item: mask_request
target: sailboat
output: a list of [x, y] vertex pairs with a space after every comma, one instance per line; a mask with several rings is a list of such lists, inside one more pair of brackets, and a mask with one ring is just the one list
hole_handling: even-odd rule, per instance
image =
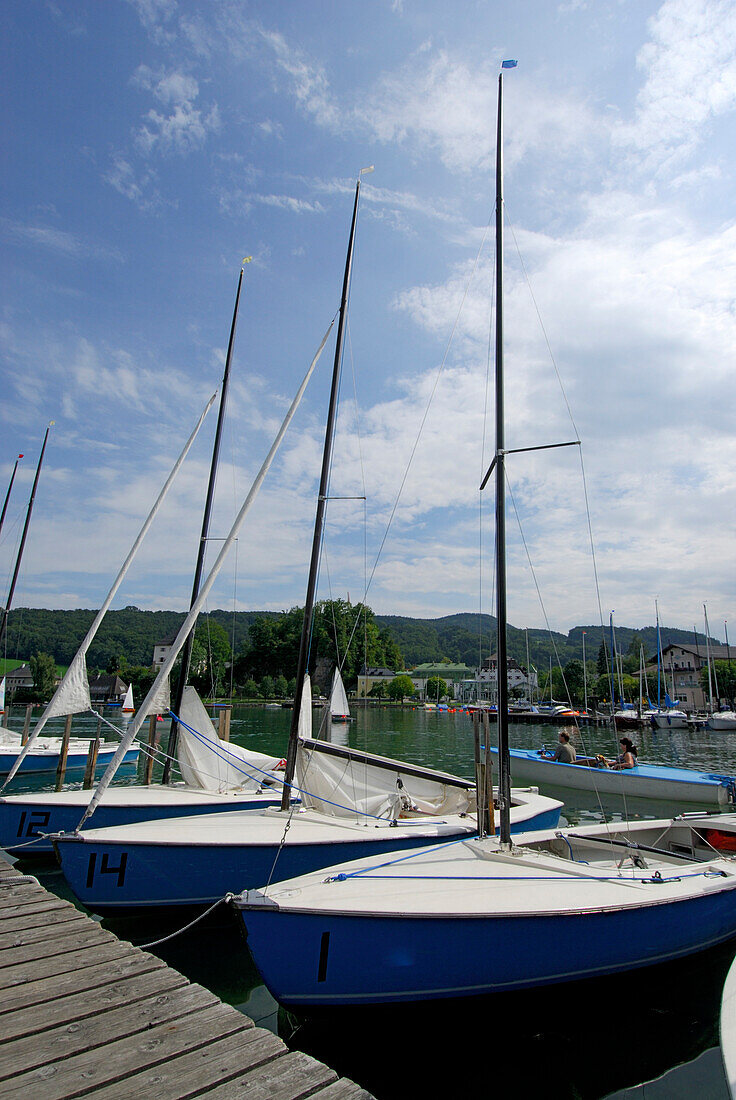
[[[667, 690], [666, 673], [664, 669], [658, 608], [658, 602], [655, 600], [656, 620], [657, 652], [657, 707], [650, 710], [650, 721], [654, 729], [663, 728], [667, 729], [674, 728], [684, 729], [688, 728], [688, 715], [678, 707], [678, 701], [671, 699]], [[662, 679], [664, 679], [664, 706], [662, 702]], [[672, 685], [674, 693], [674, 676]]]
[[132, 683], [128, 685], [122, 705], [122, 713], [133, 714], [135, 709], [133, 698], [133, 692]]
[[[712, 684], [712, 672], [715, 672], [715, 666], [711, 665], [710, 651], [709, 630], [706, 605], [704, 604], [707, 667], [709, 688], [709, 699], [710, 705], [708, 718], [706, 724], [709, 729], [721, 732], [736, 732], [736, 712], [725, 710], [716, 710], [714, 700]], [[718, 696], [718, 687], [716, 678], [716, 699]]]
[[336, 666], [333, 675], [330, 698], [330, 714], [332, 722], [347, 722], [352, 720], [350, 713], [349, 705], [344, 685], [339, 667]]
[[[478, 829], [471, 815], [474, 783], [470, 780], [304, 736], [299, 719], [306, 709], [311, 716], [308, 669], [313, 610], [322, 543], [342, 358], [342, 351], [360, 191], [360, 176], [357, 181], [344, 275], [304, 613], [297, 666], [296, 685], [280, 808], [249, 813], [243, 812], [144, 822], [112, 828], [89, 828], [56, 838], [55, 844], [62, 870], [73, 892], [85, 906], [98, 913], [128, 911], [150, 907], [199, 906], [215, 902], [229, 892], [328, 865], [336, 858], [352, 858], [405, 847], [418, 848], [473, 835]], [[562, 803], [529, 789], [508, 795], [508, 807], [515, 828], [545, 827], [558, 821]], [[101, 874], [101, 867], [120, 868], [117, 874]], [[301, 801], [297, 811], [292, 803], [295, 792]]]
[[[320, 1007], [418, 1001], [519, 989], [620, 972], [696, 952], [736, 934], [736, 862], [716, 854], [687, 821], [641, 822], [634, 826], [611, 823], [512, 837], [509, 826], [510, 779], [506, 677], [498, 681], [498, 709], [500, 836], [487, 834], [479, 814], [479, 836], [419, 852], [403, 851], [346, 864], [245, 892], [233, 902], [244, 920], [250, 952], [268, 988], [283, 1005]], [[496, 576], [499, 668], [506, 667], [505, 461], [508, 454], [504, 438], [502, 290], [503, 224], [502, 151], [503, 69], [517, 65], [509, 60], [499, 73], [496, 184], [496, 455], [483, 483], [496, 472]]]
[[[193, 632], [189, 633], [184, 641], [175, 712], [185, 724], [180, 739], [179, 724], [171, 728], [163, 784], [109, 788], [97, 812], [96, 824], [102, 826], [183, 814], [214, 813], [235, 808], [254, 809], [278, 801], [270, 790], [275, 773], [283, 769], [284, 760], [222, 742], [195, 691], [183, 702]], [[44, 857], [53, 852], [50, 834], [74, 830], [93, 796], [89, 789], [4, 796], [0, 800], [0, 847], [25, 858]], [[21, 751], [33, 760], [43, 748], [34, 741], [49, 716], [90, 708], [84, 655], [207, 414], [215, 399], [213, 394], [185, 446], [57, 692], [31, 734], [32, 742]], [[192, 596], [193, 603], [200, 586], [213, 495], [245, 261], [239, 276], [222, 385]], [[164, 678], [140, 709], [140, 718], [168, 709], [168, 678]], [[188, 757], [189, 765], [183, 782], [171, 784], [170, 760], [175, 753], [179, 764]], [[119, 745], [105, 745], [98, 759], [100, 766], [110, 766]], [[136, 761], [139, 749], [131, 740], [123, 762]], [[133, 712], [132, 686], [128, 687], [122, 710]], [[88, 742], [84, 744], [85, 764]]]

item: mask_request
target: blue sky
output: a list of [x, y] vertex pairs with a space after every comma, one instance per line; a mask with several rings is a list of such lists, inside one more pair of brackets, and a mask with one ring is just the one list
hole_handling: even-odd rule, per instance
[[[98, 607], [189, 431], [220, 381], [240, 261], [250, 254], [238, 327], [213, 536], [224, 536], [337, 305], [356, 174], [373, 164], [362, 190], [332, 493], [368, 499], [331, 502], [319, 594], [359, 598], [382, 545], [367, 601], [379, 612], [430, 616], [492, 608], [490, 499], [479, 506], [478, 485], [492, 448], [493, 412], [488, 380], [496, 81], [502, 58], [520, 59], [505, 81], [507, 446], [523, 447], [581, 437], [585, 477], [577, 450], [545, 451], [509, 459], [509, 618], [515, 625], [562, 628], [614, 616], [621, 625], [649, 625], [657, 598], [664, 622], [701, 629], [705, 601], [713, 634], [735, 618], [736, 441], [734, 436], [736, 7], [721, 0], [528, 0], [520, 4], [402, 0], [285, 3], [169, 0], [7, 0], [0, 9], [5, 152], [0, 217], [3, 272], [0, 330], [0, 488], [3, 498], [17, 452], [24, 454], [0, 543], [0, 582], [6, 592], [43, 432], [54, 421], [14, 605]], [[209, 605], [280, 609], [303, 601], [332, 354], [331, 343]], [[115, 602], [147, 608], [187, 607], [215, 421], [213, 412]], [[594, 574], [588, 532], [588, 507], [596, 555]]]

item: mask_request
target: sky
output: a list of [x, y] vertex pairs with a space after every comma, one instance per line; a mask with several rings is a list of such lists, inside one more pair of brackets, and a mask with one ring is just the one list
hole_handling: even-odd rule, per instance
[[[0, 540], [0, 592], [8, 591], [44, 431], [53, 420], [13, 607], [99, 608], [198, 416], [221, 382], [239, 271], [245, 267], [207, 564], [211, 565], [338, 305], [356, 178], [363, 174], [319, 598], [363, 598], [379, 613], [426, 617], [493, 610], [493, 489], [478, 492], [495, 447], [493, 327], [496, 94], [501, 60], [519, 60], [504, 76], [504, 298], [506, 447], [512, 450], [578, 440], [581, 446], [518, 453], [507, 457], [508, 617], [513, 625], [566, 631], [576, 624], [651, 625], [657, 604], [662, 624], [703, 631], [705, 604], [712, 636], [736, 638], [736, 423], [733, 418], [736, 357], [736, 7], [728, 0], [473, 0], [450, 6], [442, 0], [253, 0], [5, 0], [0, 9], [4, 157], [0, 184], [1, 310], [0, 494], [4, 500], [15, 458], [23, 452]], [[208, 602], [209, 607], [280, 610], [304, 602], [334, 347], [334, 330], [297, 414]], [[216, 420], [215, 405], [112, 606], [185, 610], [189, 602]]]

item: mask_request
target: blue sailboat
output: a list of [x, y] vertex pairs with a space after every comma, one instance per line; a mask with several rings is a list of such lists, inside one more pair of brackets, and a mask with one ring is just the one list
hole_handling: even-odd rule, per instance
[[[501, 992], [617, 973], [686, 955], [736, 935], [736, 862], [718, 853], [691, 822], [668, 819], [634, 824], [611, 823], [512, 837], [509, 822], [510, 772], [506, 676], [500, 676], [498, 706], [500, 836], [483, 835], [419, 852], [397, 851], [390, 856], [344, 864], [242, 893], [234, 902], [245, 924], [250, 952], [268, 988], [280, 1003], [301, 1008], [419, 1001]], [[503, 238], [502, 115], [503, 75], [499, 73], [496, 184], [496, 453], [489, 473], [496, 471], [496, 561], [498, 668], [506, 668], [505, 459], [503, 383], [502, 274]]]

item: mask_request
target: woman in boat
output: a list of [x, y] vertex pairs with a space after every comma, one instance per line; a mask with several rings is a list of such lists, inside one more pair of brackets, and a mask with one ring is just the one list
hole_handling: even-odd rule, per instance
[[610, 766], [615, 769], [628, 769], [637, 766], [637, 758], [638, 752], [637, 748], [628, 737], [622, 737], [619, 742], [622, 752]]

